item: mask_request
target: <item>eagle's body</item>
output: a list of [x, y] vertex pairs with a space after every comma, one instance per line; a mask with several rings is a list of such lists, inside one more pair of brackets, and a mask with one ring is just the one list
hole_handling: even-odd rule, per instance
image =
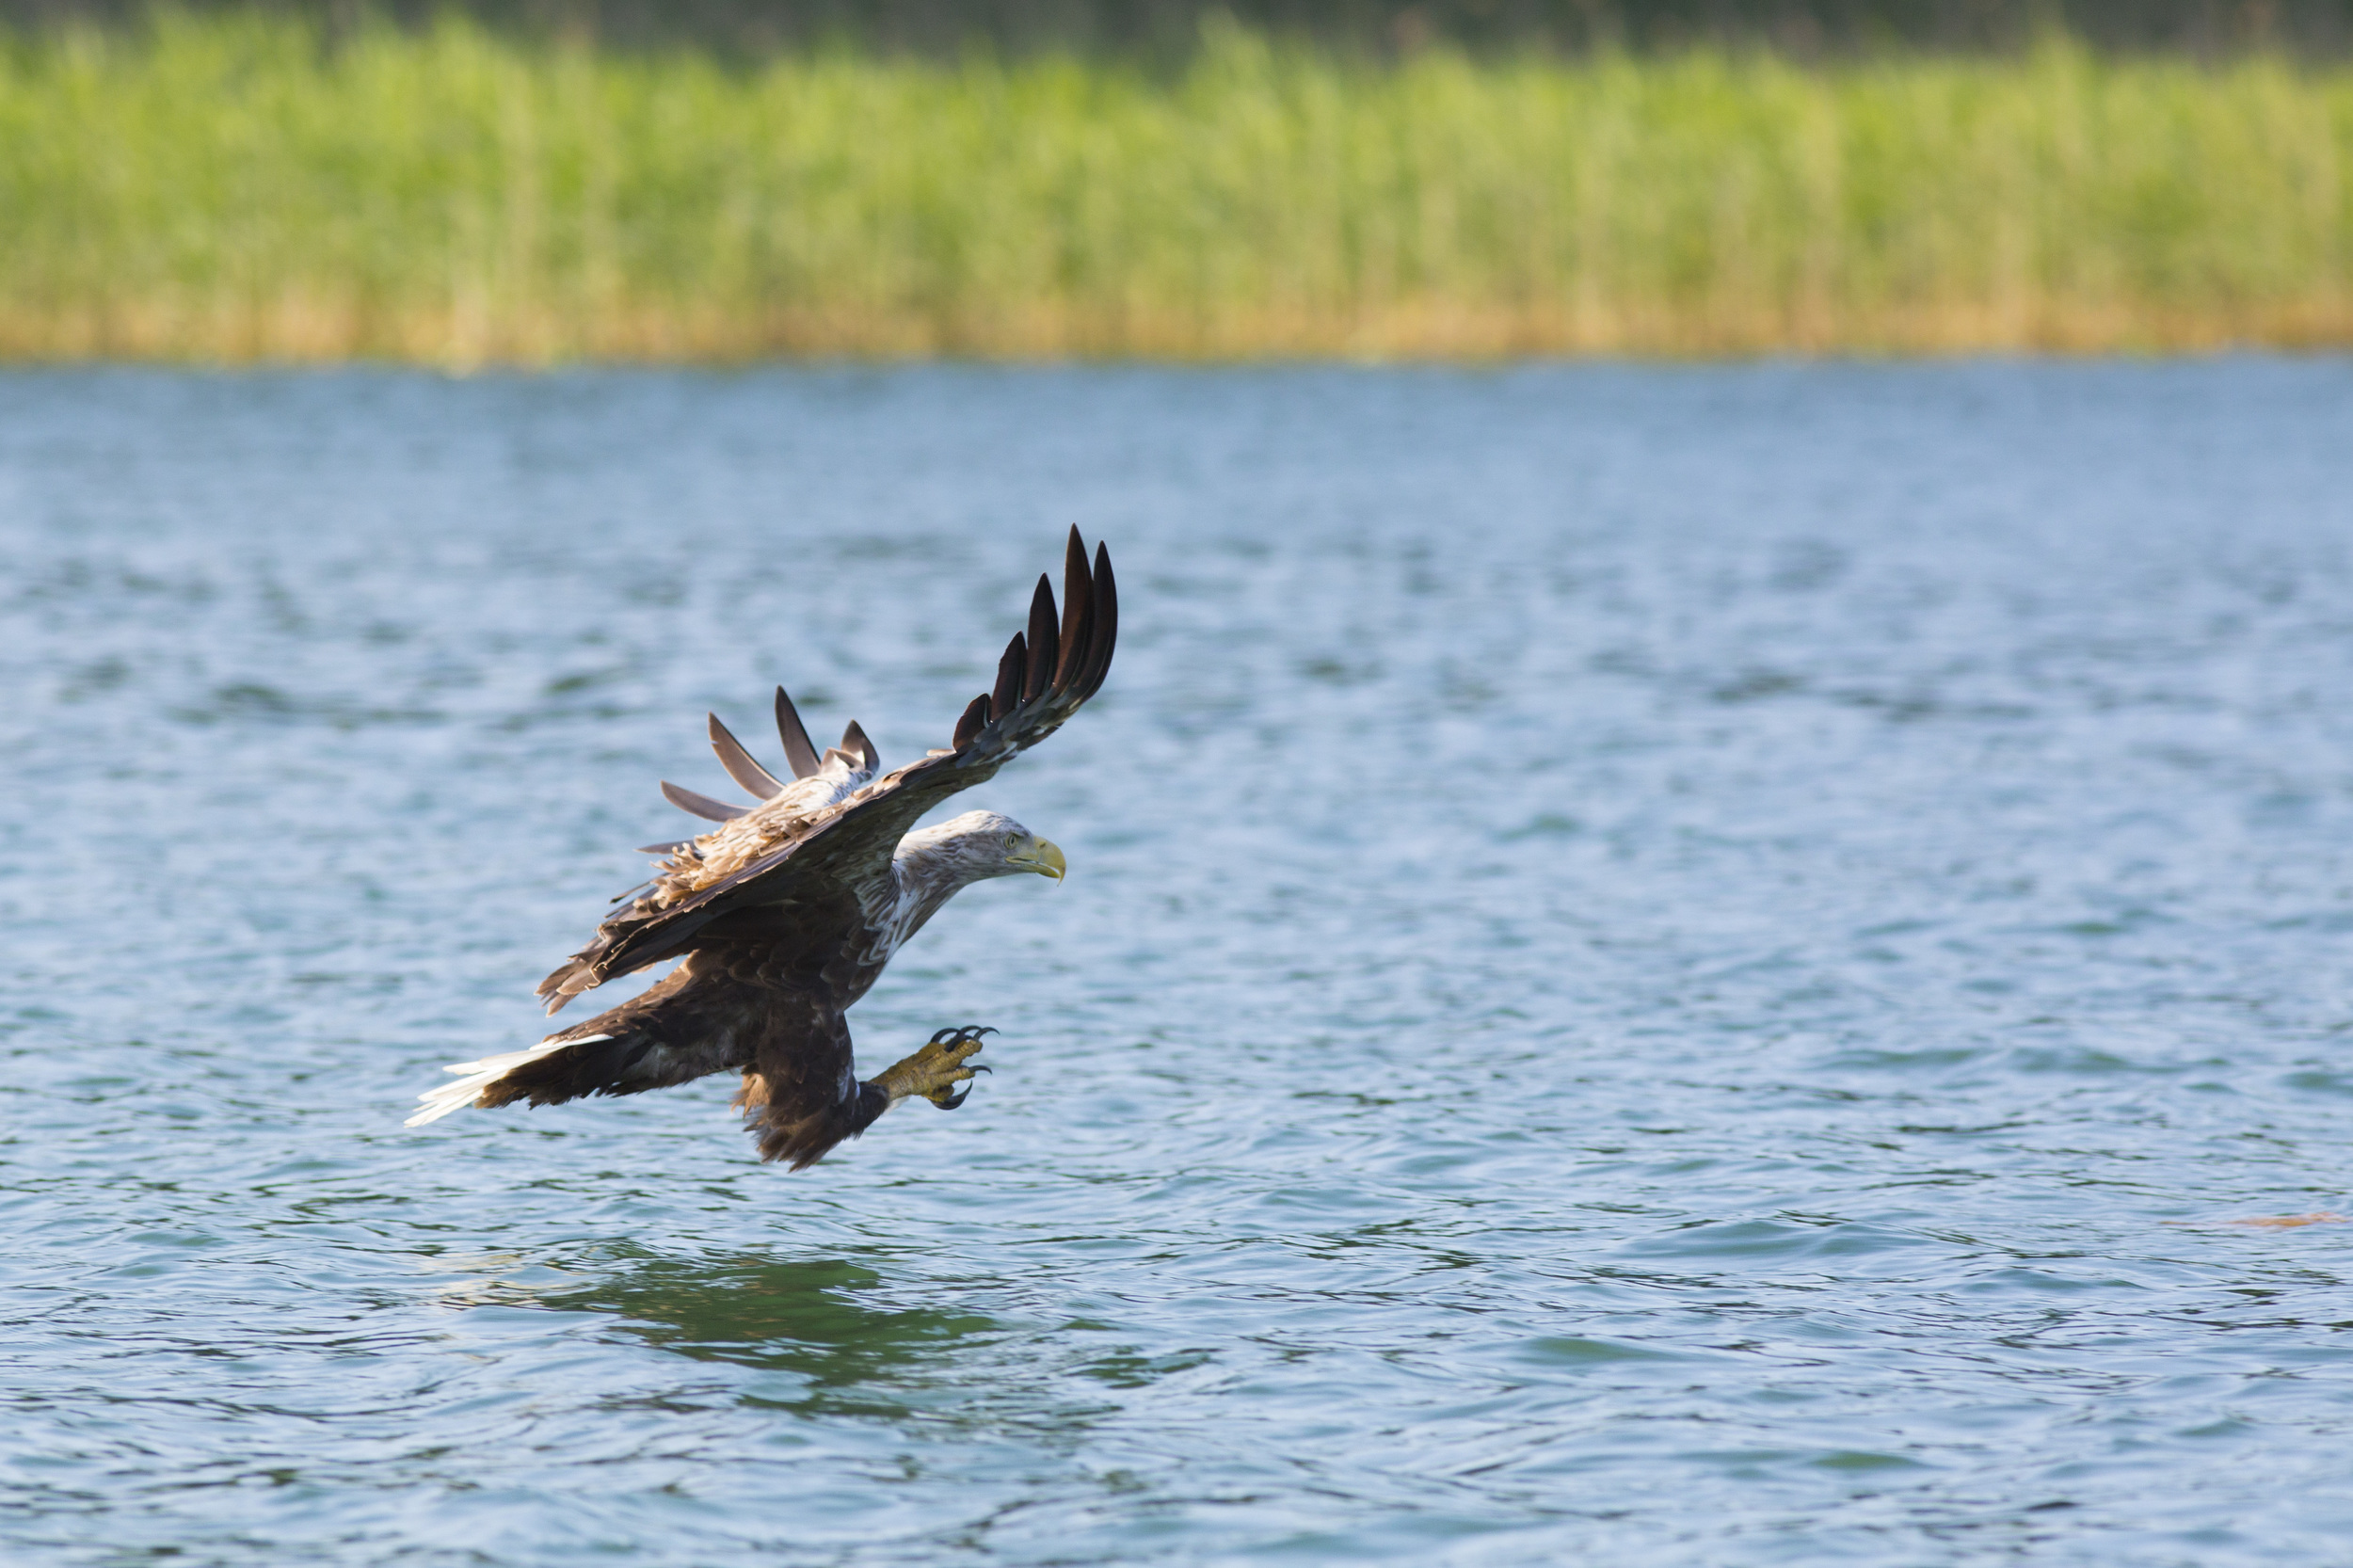
[[1061, 852], [1003, 816], [976, 811], [920, 831], [914, 824], [936, 804], [983, 780], [1056, 728], [1101, 685], [1116, 637], [1116, 594], [1107, 553], [1098, 548], [1092, 572], [1074, 529], [1066, 567], [1066, 605], [1058, 624], [1050, 585], [1041, 577], [1026, 634], [1016, 634], [1000, 662], [997, 687], [968, 706], [949, 746], [878, 778], [875, 751], [856, 725], [820, 760], [781, 688], [776, 721], [797, 780], [784, 785], [761, 769], [713, 716], [712, 744], [730, 775], [763, 802], [746, 810], [664, 783], [673, 803], [721, 824], [699, 838], [665, 846], [657, 874], [538, 988], [551, 1012], [603, 982], [676, 957], [680, 967], [638, 997], [523, 1051], [453, 1066], [460, 1080], [425, 1095], [413, 1127], [469, 1105], [549, 1104], [591, 1095], [628, 1095], [731, 1070], [743, 1073], [742, 1105], [765, 1158], [802, 1166], [864, 1128], [898, 1099], [919, 1095], [949, 1109], [963, 1101], [952, 1087], [973, 1077], [980, 1031], [943, 1031], [920, 1051], [865, 1083], [856, 1079], [845, 1012], [872, 986], [892, 954], [960, 888], [985, 878], [1027, 872], [1061, 876]]

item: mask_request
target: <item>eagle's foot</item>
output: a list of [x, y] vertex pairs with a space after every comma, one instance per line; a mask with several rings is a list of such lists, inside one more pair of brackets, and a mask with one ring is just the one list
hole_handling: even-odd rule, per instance
[[888, 1095], [892, 1103], [906, 1097], [923, 1097], [941, 1109], [953, 1110], [962, 1104], [970, 1092], [951, 1093], [955, 1084], [973, 1080], [978, 1073], [991, 1071], [989, 1065], [968, 1061], [983, 1048], [982, 1036], [996, 1032], [984, 1026], [941, 1029], [919, 1051], [889, 1067], [871, 1081]]

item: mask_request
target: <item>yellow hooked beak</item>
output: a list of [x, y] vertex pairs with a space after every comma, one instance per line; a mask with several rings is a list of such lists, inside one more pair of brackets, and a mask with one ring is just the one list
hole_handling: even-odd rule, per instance
[[1028, 849], [1009, 856], [1008, 863], [1018, 870], [1032, 872], [1049, 876], [1058, 882], [1064, 879], [1067, 870], [1067, 862], [1061, 849], [1049, 840], [1035, 839]]

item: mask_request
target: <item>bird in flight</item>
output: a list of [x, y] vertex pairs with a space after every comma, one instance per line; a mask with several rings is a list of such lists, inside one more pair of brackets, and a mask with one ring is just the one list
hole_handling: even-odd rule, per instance
[[794, 781], [772, 776], [712, 714], [711, 742], [728, 774], [760, 804], [739, 808], [664, 782], [661, 791], [678, 808], [719, 824], [697, 837], [645, 849], [663, 857], [651, 880], [623, 896], [589, 943], [538, 985], [550, 1014], [602, 983], [674, 958], [682, 962], [641, 995], [524, 1050], [449, 1066], [456, 1080], [422, 1095], [413, 1128], [466, 1107], [535, 1106], [668, 1087], [728, 1070], [743, 1074], [738, 1099], [762, 1159], [803, 1168], [909, 1096], [952, 1111], [967, 1098], [985, 1029], [941, 1029], [922, 1048], [868, 1080], [857, 1079], [845, 1014], [873, 984], [893, 953], [962, 888], [987, 878], [1032, 872], [1061, 880], [1067, 867], [1061, 849], [1002, 815], [976, 810], [920, 830], [916, 823], [942, 800], [990, 778], [1011, 758], [1048, 736], [1102, 686], [1118, 630], [1116, 590], [1108, 552], [1098, 544], [1092, 566], [1075, 527], [1066, 545], [1064, 595], [1059, 613], [1048, 578], [1040, 575], [1026, 627], [1003, 651], [994, 689], [972, 699], [954, 728], [951, 745], [880, 776], [877, 752], [856, 722], [821, 759], [782, 687], [776, 692], [776, 720]]

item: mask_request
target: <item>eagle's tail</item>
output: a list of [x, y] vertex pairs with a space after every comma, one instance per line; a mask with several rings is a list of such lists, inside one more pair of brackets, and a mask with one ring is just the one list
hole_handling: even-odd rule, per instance
[[457, 1080], [418, 1096], [423, 1107], [404, 1125], [421, 1127], [465, 1107], [496, 1108], [523, 1099], [537, 1107], [591, 1096], [623, 1096], [684, 1083], [728, 1065], [723, 1052], [709, 1048], [681, 1049], [671, 1045], [636, 1002], [527, 1048], [446, 1067]]
[[[418, 1096], [423, 1108], [403, 1124], [412, 1128], [428, 1124], [460, 1109], [478, 1105], [486, 1107], [503, 1105], [532, 1092], [528, 1081], [507, 1082], [510, 1075], [520, 1080], [544, 1080], [559, 1075], [550, 1070], [565, 1064], [551, 1060], [583, 1048], [612, 1042], [610, 1034], [598, 1034], [582, 1037], [555, 1037], [523, 1050], [448, 1065], [444, 1071], [460, 1076], [455, 1082], [441, 1085]], [[571, 1094], [552, 1097], [570, 1098]]]

